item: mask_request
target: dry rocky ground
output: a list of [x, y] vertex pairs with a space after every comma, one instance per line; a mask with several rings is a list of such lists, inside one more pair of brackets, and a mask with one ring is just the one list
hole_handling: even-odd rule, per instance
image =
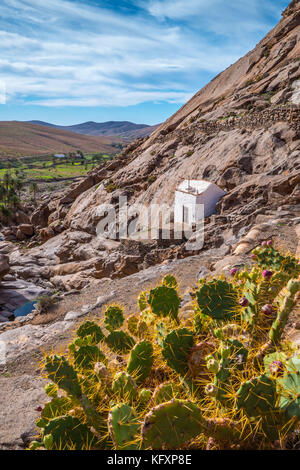
[[[248, 263], [250, 251], [262, 241], [272, 238], [278, 248], [300, 254], [300, 0], [293, 0], [279, 23], [254, 49], [201, 90], [180, 110], [149, 137], [132, 143], [113, 161], [94, 170], [85, 178], [62, 191], [45, 196], [41, 205], [30, 214], [20, 211], [17, 223], [2, 230], [4, 241], [0, 242], [0, 276], [3, 280], [0, 290], [0, 311], [13, 311], [16, 305], [36, 297], [38, 292], [56, 292], [57, 304], [44, 315], [31, 314], [14, 322], [0, 322], [0, 341], [5, 341], [7, 364], [1, 368], [0, 384], [2, 395], [9, 398], [0, 412], [0, 447], [5, 448], [23, 448], [21, 434], [32, 429], [37, 413], [33, 410], [45, 401], [39, 374], [43, 350], [62, 349], [67, 345], [76, 326], [83, 318], [101, 317], [105, 304], [113, 301], [125, 304], [127, 314], [135, 312], [137, 293], [153, 285], [167, 272], [174, 273], [179, 279], [184, 311], [188, 311], [191, 299], [187, 292], [196, 282], [197, 275], [206, 276]], [[205, 220], [205, 244], [203, 249], [190, 253], [184, 240], [123, 241], [102, 239], [96, 236], [96, 227], [102, 217], [98, 210], [99, 204], [112, 204], [118, 213], [120, 196], [127, 197], [129, 204], [173, 203], [175, 190], [180, 182], [185, 178], [211, 180], [227, 192], [217, 205], [216, 214]], [[287, 333], [300, 345], [298, 325], [300, 307], [296, 307]]]

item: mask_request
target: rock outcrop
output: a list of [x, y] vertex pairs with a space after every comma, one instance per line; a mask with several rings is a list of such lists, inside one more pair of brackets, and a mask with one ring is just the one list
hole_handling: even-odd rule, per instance
[[0, 255], [0, 283], [5, 275], [9, 273], [9, 257], [4, 255]]

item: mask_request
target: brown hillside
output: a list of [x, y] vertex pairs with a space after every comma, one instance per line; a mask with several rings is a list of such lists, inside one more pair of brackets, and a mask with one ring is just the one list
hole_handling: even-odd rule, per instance
[[29, 156], [49, 154], [58, 152], [61, 153], [75, 151], [79, 149], [85, 152], [104, 152], [109, 154], [118, 152], [118, 148], [113, 145], [121, 140], [119, 139], [104, 137], [88, 136], [60, 130], [53, 128], [14, 121], [10, 122], [0, 122], [0, 157]]

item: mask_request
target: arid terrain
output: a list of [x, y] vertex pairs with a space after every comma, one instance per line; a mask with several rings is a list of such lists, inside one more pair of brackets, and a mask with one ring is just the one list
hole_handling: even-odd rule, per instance
[[[87, 177], [60, 191], [44, 195], [40, 205], [27, 211], [20, 209], [13, 222], [2, 229], [3, 240], [0, 244], [0, 268], [2, 309], [8, 309], [7, 304], [30, 302], [42, 293], [50, 293], [57, 301], [44, 316], [36, 311], [13, 322], [0, 322], [0, 338], [7, 346], [7, 364], [2, 367], [0, 382], [4, 395], [14, 397], [0, 414], [0, 447], [7, 449], [23, 449], [34, 434], [35, 409], [47, 399], [42, 390], [39, 366], [44, 350], [64, 350], [77, 324], [84, 318], [101, 318], [104, 306], [113, 300], [126, 306], [126, 314], [136, 312], [136, 294], [157, 283], [165, 273], [173, 273], [180, 281], [180, 293], [183, 297], [182, 310], [188, 312], [193, 302], [189, 292], [199, 276], [206, 277], [220, 273], [226, 276], [231, 268], [251, 264], [250, 252], [263, 241], [273, 240], [275, 247], [300, 255], [300, 0], [293, 0], [277, 26], [249, 53], [214, 79], [149, 137], [136, 140], [121, 151], [113, 160], [90, 171]], [[147, 206], [153, 203], [173, 205], [176, 187], [186, 178], [209, 180], [227, 192], [217, 205], [216, 214], [205, 219], [205, 243], [203, 248], [192, 252], [187, 249], [186, 240], [115, 240], [99, 238], [95, 230], [101, 218], [97, 209], [100, 204], [111, 204], [119, 212], [119, 196], [127, 197], [129, 204], [137, 203]], [[295, 306], [286, 334], [300, 346], [299, 322], [300, 318], [299, 304]], [[62, 136], [61, 131], [54, 130], [55, 135]], [[87, 137], [96, 141], [104, 138]]]

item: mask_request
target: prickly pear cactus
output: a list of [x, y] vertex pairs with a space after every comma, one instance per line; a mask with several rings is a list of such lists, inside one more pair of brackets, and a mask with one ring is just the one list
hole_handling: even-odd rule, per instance
[[265, 415], [275, 409], [276, 401], [276, 383], [269, 377], [265, 374], [259, 376], [243, 383], [237, 393], [236, 405], [238, 409], [243, 409], [249, 417], [256, 417]]
[[166, 275], [168, 276], [165, 276], [162, 282], [162, 284], [172, 288], [177, 289], [178, 287], [178, 283], [175, 277], [171, 275]]
[[110, 349], [115, 352], [121, 354], [129, 352], [134, 346], [135, 342], [133, 338], [125, 332], [123, 331], [115, 331], [111, 333], [106, 337], [106, 343]]
[[165, 285], [163, 285], [151, 290], [149, 295], [148, 302], [150, 306], [153, 313], [159, 317], [164, 317], [162, 318], [170, 317], [175, 320], [178, 320], [178, 315], [180, 303], [180, 299], [176, 291], [173, 287], [169, 287]]
[[295, 304], [295, 298], [296, 294], [300, 291], [300, 282], [295, 280], [290, 280], [285, 290], [284, 291], [283, 296], [280, 300], [280, 307], [278, 312], [277, 317], [271, 328], [269, 336], [270, 340], [275, 344], [279, 343], [283, 332], [289, 318], [289, 316]]
[[81, 422], [78, 418], [69, 415], [51, 419], [44, 429], [44, 435], [43, 442], [47, 450], [88, 450], [93, 448], [97, 442], [97, 438], [89, 429], [86, 425]]
[[178, 393], [178, 388], [174, 383], [170, 382], [166, 383], [164, 383], [157, 387], [154, 392], [153, 396], [153, 400], [156, 405], [167, 402], [177, 397]]
[[166, 361], [169, 367], [176, 371], [179, 374], [183, 376], [189, 371], [188, 364], [188, 359], [192, 351], [194, 343], [194, 336], [192, 332], [185, 328], [172, 330], [166, 337], [163, 343], [162, 356]]
[[46, 361], [45, 368], [47, 372], [48, 378], [58, 385], [61, 389], [65, 391], [69, 394], [77, 398], [81, 397], [82, 393], [77, 374], [73, 367], [70, 365], [64, 356], [53, 355], [47, 357]]
[[202, 416], [197, 406], [192, 402], [181, 400], [173, 400], [159, 405], [152, 409], [146, 416], [142, 427], [143, 447], [146, 449], [178, 449], [185, 443], [194, 438], [202, 432]]
[[90, 344], [95, 345], [99, 344], [100, 342], [104, 340], [105, 336], [103, 333], [101, 328], [95, 322], [89, 321], [87, 321], [81, 325], [77, 331], [77, 335], [78, 337], [83, 339], [89, 336], [90, 338]]
[[124, 322], [124, 317], [122, 308], [121, 308], [117, 306], [109, 306], [106, 310], [104, 315], [105, 317], [104, 323], [107, 330], [111, 332], [113, 332], [118, 329], [121, 328]]
[[152, 342], [144, 340], [135, 345], [135, 346], [131, 351], [128, 362], [127, 372], [134, 377], [137, 383], [141, 383], [147, 378], [150, 373], [154, 359]]
[[72, 401], [67, 397], [56, 397], [58, 398], [53, 398], [50, 402], [45, 405], [41, 413], [41, 419], [36, 422], [37, 426], [41, 428], [45, 428], [48, 422], [53, 419], [59, 417], [66, 415], [73, 407]]
[[112, 408], [109, 414], [108, 421], [108, 428], [114, 444], [114, 448], [117, 450], [139, 450], [139, 438], [138, 433], [140, 426], [138, 419], [133, 408], [126, 404], [118, 404]]
[[281, 253], [276, 250], [271, 246], [265, 246], [257, 248], [252, 252], [259, 266], [264, 269], [268, 269], [274, 271], [281, 271], [288, 274], [295, 276], [300, 275], [300, 268], [298, 264], [298, 260], [294, 257], [289, 255], [287, 256], [281, 255]]
[[74, 347], [73, 349], [70, 344], [69, 349], [71, 351], [74, 358], [74, 363], [77, 369], [81, 370], [84, 369], [93, 369], [96, 362], [101, 362], [106, 363], [107, 361], [106, 357], [100, 350], [97, 346], [89, 345], [85, 345], [78, 348]]
[[280, 398], [279, 407], [282, 410], [284, 410], [289, 418], [300, 419], [300, 356], [295, 356], [287, 361], [286, 366], [281, 377], [277, 381], [277, 385]]
[[127, 400], [131, 402], [137, 399], [138, 393], [138, 388], [134, 380], [128, 373], [124, 372], [118, 372], [114, 377], [112, 385], [112, 391], [118, 395], [119, 399], [126, 401]]
[[202, 285], [196, 294], [198, 305], [201, 310], [202, 314], [209, 316], [216, 320], [229, 320], [237, 316], [239, 312], [238, 307], [238, 295], [232, 284], [221, 280], [212, 280]]

